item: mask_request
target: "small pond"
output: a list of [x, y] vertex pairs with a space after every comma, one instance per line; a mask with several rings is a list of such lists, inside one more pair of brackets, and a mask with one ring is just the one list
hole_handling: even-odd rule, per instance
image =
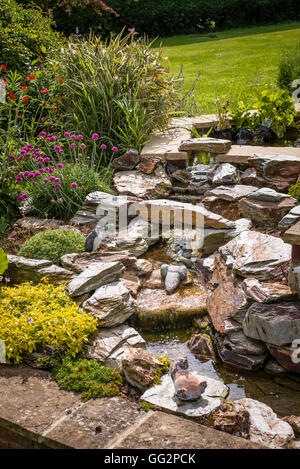
[[160, 332], [147, 332], [139, 331], [147, 343], [147, 348], [156, 356], [163, 355], [167, 355], [172, 363], [181, 357], [187, 356], [191, 371], [197, 371], [208, 376], [222, 381], [231, 389], [227, 399], [232, 400], [237, 400], [244, 397], [248, 397], [261, 401], [268, 405], [281, 417], [292, 414], [296, 415], [300, 415], [300, 376], [294, 375], [284, 376], [272, 376], [267, 374], [263, 371], [249, 372], [233, 368], [220, 362], [215, 363], [211, 360], [201, 362], [192, 354], [187, 346], [187, 343], [193, 333], [197, 333], [197, 331], [192, 329], [185, 329]]

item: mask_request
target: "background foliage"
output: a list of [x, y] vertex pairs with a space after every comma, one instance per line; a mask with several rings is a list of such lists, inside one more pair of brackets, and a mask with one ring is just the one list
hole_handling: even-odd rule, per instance
[[[39, 4], [43, 3], [53, 9], [54, 16], [58, 29], [68, 34], [74, 33], [77, 26], [81, 33], [87, 33], [91, 27], [97, 32], [101, 31], [106, 34], [112, 31], [119, 31], [125, 26], [129, 28], [135, 27], [139, 33], [145, 33], [151, 36], [169, 36], [177, 34], [189, 34], [199, 32], [198, 24], [205, 25], [208, 19], [216, 22], [216, 29], [220, 29], [279, 22], [290, 20], [296, 20], [300, 14], [300, 2], [296, 0], [254, 0], [184, 0], [137, 0], [107, 0], [108, 5], [118, 13], [118, 17], [105, 10], [102, 15], [90, 14], [91, 8], [73, 8], [70, 16], [63, 9], [58, 7], [59, 1], [55, 0], [44, 1], [34, 0]], [[29, 3], [29, 0], [19, 0], [20, 3]]]

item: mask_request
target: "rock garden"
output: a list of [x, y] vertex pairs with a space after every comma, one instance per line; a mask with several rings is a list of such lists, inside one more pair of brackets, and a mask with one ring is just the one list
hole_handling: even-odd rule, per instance
[[[220, 105], [216, 114], [164, 119], [171, 111], [171, 101], [178, 91], [175, 84], [156, 63], [156, 54], [132, 33], [120, 35], [107, 44], [85, 41], [80, 48], [75, 40], [58, 68], [57, 63], [23, 76], [14, 76], [5, 64], [1, 65], [1, 77], [8, 87], [10, 99], [2, 105], [1, 206], [5, 207], [0, 254], [0, 378], [9, 370], [33, 369], [35, 373], [49, 373], [60, 389], [80, 397], [81, 402], [117, 403], [121, 398], [143, 415], [152, 411], [175, 415], [272, 449], [300, 448], [300, 188], [299, 107], [283, 89], [272, 95], [263, 93], [259, 104], [250, 109], [241, 106], [232, 112], [226, 104]], [[109, 91], [101, 109], [111, 106], [110, 115], [99, 115], [91, 100], [100, 100], [100, 83], [118, 51], [121, 66], [117, 71], [124, 74], [116, 100], [109, 101]], [[135, 97], [127, 90], [122, 101], [120, 97], [133, 65], [139, 67], [140, 81], [136, 80]], [[167, 101], [159, 110], [140, 106], [144, 94], [160, 93], [160, 102]], [[99, 56], [108, 61], [95, 85], [87, 81], [89, 67], [100, 64]], [[154, 72], [162, 75], [164, 90], [147, 88], [145, 82]], [[40, 117], [35, 128], [30, 128], [29, 117], [35, 111]], [[153, 62], [148, 66], [139, 64], [140, 53]], [[85, 80], [89, 87], [89, 96], [84, 91]]]

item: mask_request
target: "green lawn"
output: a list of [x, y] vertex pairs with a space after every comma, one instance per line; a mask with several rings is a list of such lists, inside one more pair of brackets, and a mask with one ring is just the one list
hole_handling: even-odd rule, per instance
[[216, 32], [216, 38], [210, 38], [199, 35], [177, 36], [158, 40], [155, 45], [162, 41], [164, 48], [164, 54], [168, 57], [171, 72], [177, 75], [182, 63], [185, 80], [185, 89], [191, 88], [199, 70], [202, 73], [195, 92], [196, 98], [203, 113], [215, 112], [215, 97], [228, 98], [233, 102], [243, 100], [249, 104], [253, 103], [258, 92], [267, 87], [275, 86], [279, 60], [282, 50], [295, 45], [300, 39], [300, 22], [286, 24], [238, 29], [220, 32]]

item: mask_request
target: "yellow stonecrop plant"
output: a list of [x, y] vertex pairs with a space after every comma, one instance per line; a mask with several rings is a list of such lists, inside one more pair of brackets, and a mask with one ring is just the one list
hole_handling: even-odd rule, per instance
[[33, 353], [38, 346], [49, 345], [54, 346], [59, 352], [68, 352], [69, 355], [74, 356], [81, 351], [82, 347], [88, 340], [88, 336], [96, 330], [98, 321], [82, 311], [76, 303], [65, 293], [65, 285], [58, 286], [42, 283], [35, 286], [29, 283], [24, 283], [13, 288], [5, 287], [0, 288], [0, 340], [5, 342], [7, 363], [21, 363], [24, 353]]

